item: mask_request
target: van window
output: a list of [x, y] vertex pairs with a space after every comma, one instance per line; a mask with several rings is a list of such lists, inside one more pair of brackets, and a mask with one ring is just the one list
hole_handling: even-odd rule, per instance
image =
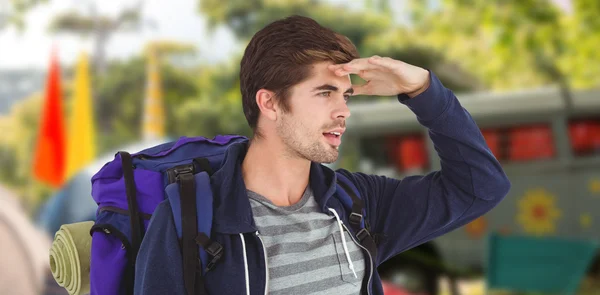
[[502, 152], [503, 143], [502, 130], [498, 129], [488, 128], [490, 129], [482, 129], [481, 131], [484, 138], [488, 146], [493, 154], [498, 160], [504, 160], [504, 155]]
[[556, 149], [554, 143], [554, 138], [552, 133], [552, 129], [549, 124], [538, 124], [536, 125], [526, 125], [510, 128], [508, 131], [508, 161], [521, 162], [527, 161], [551, 159], [556, 156]]
[[600, 155], [600, 118], [586, 118], [582, 119], [573, 119], [569, 121], [569, 134], [570, 144], [572, 151], [575, 156], [579, 156]]
[[425, 140], [425, 135], [421, 133], [409, 134], [398, 136], [392, 136], [388, 138], [386, 151], [396, 170], [401, 173], [425, 171], [429, 166], [429, 162], [426, 143]]
[[364, 138], [361, 141], [361, 154], [362, 160], [368, 161], [373, 165], [376, 171], [383, 170], [393, 170], [399, 174], [423, 173], [429, 169], [429, 162], [425, 137], [424, 133], [414, 133], [410, 134], [396, 134], [377, 137]]
[[554, 138], [550, 124], [529, 124], [527, 125], [522, 125], [506, 128], [485, 128], [481, 130], [483, 136], [488, 146], [496, 158], [502, 163], [517, 162], [524, 162], [553, 159], [556, 155]]

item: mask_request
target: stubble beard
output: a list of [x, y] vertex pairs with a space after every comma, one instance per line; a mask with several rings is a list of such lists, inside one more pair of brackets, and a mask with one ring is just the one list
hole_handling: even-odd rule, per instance
[[318, 135], [318, 131], [311, 133], [305, 125], [295, 120], [289, 115], [283, 117], [278, 123], [276, 127], [277, 134], [281, 139], [286, 149], [285, 154], [292, 158], [300, 158], [319, 163], [332, 163], [336, 161], [339, 153], [337, 149], [331, 146], [323, 144], [322, 138], [316, 137], [315, 134]]

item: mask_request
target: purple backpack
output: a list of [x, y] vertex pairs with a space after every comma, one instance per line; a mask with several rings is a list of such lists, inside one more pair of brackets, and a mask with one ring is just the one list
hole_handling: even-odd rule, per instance
[[[136, 258], [151, 217], [158, 204], [168, 198], [171, 207], [182, 253], [184, 282], [186, 290], [192, 294], [195, 289], [196, 275], [201, 276], [215, 264], [221, 256], [223, 247], [210, 239], [213, 214], [213, 197], [210, 184], [210, 175], [219, 169], [227, 149], [231, 144], [248, 142], [247, 137], [231, 135], [217, 137], [210, 139], [203, 137], [182, 137], [178, 140], [153, 147], [134, 154], [118, 151], [114, 160], [104, 165], [92, 178], [92, 197], [98, 205], [95, 223], [90, 232], [92, 236], [90, 271], [90, 295], [118, 294], [133, 294]], [[376, 257], [376, 247], [364, 218], [364, 203], [358, 196], [356, 188], [344, 177], [338, 174], [338, 196], [347, 208], [351, 208], [350, 225], [357, 230], [359, 241]], [[203, 295], [205, 290], [196, 290]], [[199, 275], [197, 269], [202, 269]]]
[[[143, 236], [148, 227], [150, 217], [159, 203], [168, 198], [172, 208], [178, 234], [182, 241], [181, 245], [184, 261], [189, 263], [184, 263], [184, 274], [193, 274], [197, 268], [196, 262], [201, 261], [203, 270], [207, 269], [219, 259], [222, 248], [219, 244], [210, 240], [212, 216], [212, 195], [210, 187], [210, 174], [219, 169], [225, 152], [230, 144], [244, 142], [247, 138], [240, 136], [218, 136], [212, 139], [201, 137], [182, 137], [178, 140], [153, 147], [134, 154], [123, 152], [117, 153], [114, 160], [106, 164], [92, 178], [92, 196], [98, 205], [95, 223], [91, 230], [92, 239], [91, 252], [90, 286], [91, 294], [133, 294], [135, 262]], [[195, 240], [198, 235], [200, 242]]]

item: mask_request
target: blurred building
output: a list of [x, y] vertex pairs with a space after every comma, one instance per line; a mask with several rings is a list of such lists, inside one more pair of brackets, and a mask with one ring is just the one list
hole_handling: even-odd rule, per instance
[[12, 105], [16, 102], [27, 97], [37, 91], [43, 89], [46, 75], [44, 71], [37, 69], [21, 69], [9, 70], [5, 69], [0, 71], [0, 115], [4, 115], [8, 113]]

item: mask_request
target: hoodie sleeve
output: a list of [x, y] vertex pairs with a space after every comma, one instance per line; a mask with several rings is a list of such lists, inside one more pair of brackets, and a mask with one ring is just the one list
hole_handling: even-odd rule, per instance
[[134, 294], [139, 295], [185, 294], [182, 267], [182, 257], [180, 252], [177, 234], [170, 205], [166, 199], [156, 207], [143, 240], [137, 257], [135, 273]]
[[378, 264], [391, 257], [435, 238], [466, 224], [489, 211], [505, 197], [510, 188], [510, 183], [501, 166], [489, 149], [478, 127], [468, 112], [462, 107], [452, 91], [444, 87], [434, 74], [430, 72], [430, 86], [426, 91], [413, 98], [402, 95], [398, 97], [399, 101], [411, 109], [417, 117], [418, 121], [429, 130], [429, 135], [441, 160], [441, 170], [432, 172], [426, 175], [411, 176], [400, 180], [381, 176], [341, 171], [355, 183], [366, 200], [367, 218], [371, 225], [372, 232], [382, 235], [384, 239], [379, 246]]

